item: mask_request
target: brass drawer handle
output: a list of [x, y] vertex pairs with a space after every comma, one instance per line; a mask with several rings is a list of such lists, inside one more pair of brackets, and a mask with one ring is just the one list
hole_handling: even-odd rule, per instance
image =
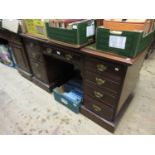
[[99, 85], [103, 85], [106, 81], [100, 78], [97, 78], [96, 76], [96, 83]]
[[102, 109], [98, 106], [94, 104], [93, 105], [93, 109], [97, 112], [101, 111]]
[[105, 65], [101, 64], [97, 64], [97, 70], [101, 71], [102, 72], [106, 70], [107, 68]]
[[66, 60], [70, 60], [74, 57], [70, 54], [66, 54], [65, 56]]
[[35, 67], [37, 67], [38, 69], [39, 65], [38, 63], [37, 63], [35, 63]]
[[48, 54], [52, 54], [53, 50], [51, 48], [47, 48], [47, 52]]
[[94, 93], [95, 97], [100, 98], [102, 98], [104, 95], [101, 93], [97, 91], [94, 91]]

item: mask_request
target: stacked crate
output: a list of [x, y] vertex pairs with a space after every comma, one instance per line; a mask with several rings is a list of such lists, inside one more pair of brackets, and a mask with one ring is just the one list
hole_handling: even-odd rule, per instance
[[49, 39], [58, 43], [59, 43], [73, 47], [78, 48], [82, 46], [86, 45], [92, 42], [93, 42], [95, 34], [95, 21], [93, 20], [82, 20], [80, 19], [76, 20], [74, 19], [62, 20], [58, 19], [60, 20], [48, 20], [50, 21], [46, 23], [47, 34]]
[[103, 24], [104, 25], [97, 28], [96, 41], [96, 48], [99, 50], [110, 52], [121, 55], [131, 57], [135, 57], [136, 55], [144, 50], [148, 47], [149, 47], [153, 39], [154, 25], [154, 21], [152, 20], [133, 20], [129, 19], [131, 20], [104, 20]]

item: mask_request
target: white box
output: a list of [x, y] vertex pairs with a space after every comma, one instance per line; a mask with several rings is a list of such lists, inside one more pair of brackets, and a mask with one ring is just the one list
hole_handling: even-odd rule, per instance
[[15, 19], [3, 19], [2, 22], [2, 28], [9, 30], [15, 33], [18, 33], [19, 25], [19, 20]]

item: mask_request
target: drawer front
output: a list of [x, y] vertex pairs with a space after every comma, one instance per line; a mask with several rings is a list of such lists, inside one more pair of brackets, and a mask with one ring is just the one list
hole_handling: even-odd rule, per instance
[[33, 72], [35, 77], [42, 81], [46, 83], [48, 83], [47, 75], [45, 65], [44, 67], [44, 63], [42, 63], [36, 62], [31, 59], [30, 59], [32, 70]]
[[108, 79], [108, 78], [105, 77], [98, 74], [94, 74], [94, 73], [87, 71], [86, 70], [85, 77], [85, 81], [91, 82], [101, 89], [103, 89], [116, 94], [119, 94], [121, 87], [122, 86], [118, 83]]
[[106, 61], [102, 61], [95, 59], [87, 59], [85, 65], [86, 69], [90, 71], [92, 71], [103, 76], [107, 77], [112, 80], [120, 83], [122, 80], [124, 76], [124, 70], [125, 70], [123, 66], [111, 63], [105, 62]]
[[34, 42], [26, 41], [26, 47], [29, 57], [38, 61], [42, 61], [41, 62], [43, 61], [42, 48], [41, 46]]
[[97, 101], [87, 96], [85, 96], [84, 100], [84, 104], [86, 108], [90, 110], [103, 118], [104, 118], [110, 121], [113, 119], [114, 111], [113, 109], [105, 105], [101, 104]]
[[10, 45], [13, 51], [13, 53], [15, 57], [16, 62], [18, 65], [18, 67], [27, 72], [31, 73], [31, 71], [28, 60], [26, 56], [25, 50], [24, 50], [22, 46], [12, 43], [10, 43]]
[[103, 104], [107, 105], [113, 108], [115, 107], [118, 99], [118, 97], [114, 96], [111, 92], [111, 94], [106, 91], [100, 89], [96, 87], [92, 84], [91, 86], [90, 84], [86, 82], [84, 85], [85, 94], [88, 96], [92, 97], [93, 99], [98, 101], [102, 103]]
[[75, 63], [81, 65], [81, 56], [77, 54], [74, 54], [70, 52], [60, 49], [53, 49], [49, 47], [50, 48], [45, 48], [43, 53], [49, 55], [55, 56], [56, 58], [61, 59], [67, 62], [71, 63]]

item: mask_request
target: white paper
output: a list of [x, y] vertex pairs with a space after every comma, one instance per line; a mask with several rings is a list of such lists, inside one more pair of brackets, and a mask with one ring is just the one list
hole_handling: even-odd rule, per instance
[[19, 21], [14, 19], [3, 19], [2, 22], [2, 27], [16, 33], [18, 33], [19, 23]]
[[73, 25], [72, 27], [73, 29], [77, 29], [77, 25]]
[[61, 101], [66, 105], [68, 105], [68, 103], [65, 99], [61, 98]]
[[126, 41], [126, 37], [122, 36], [118, 36], [110, 35], [109, 40], [109, 47], [112, 47], [121, 49], [125, 49]]
[[86, 36], [89, 37], [94, 35], [95, 33], [95, 26], [93, 25], [89, 25], [91, 26], [87, 26], [86, 32]]

